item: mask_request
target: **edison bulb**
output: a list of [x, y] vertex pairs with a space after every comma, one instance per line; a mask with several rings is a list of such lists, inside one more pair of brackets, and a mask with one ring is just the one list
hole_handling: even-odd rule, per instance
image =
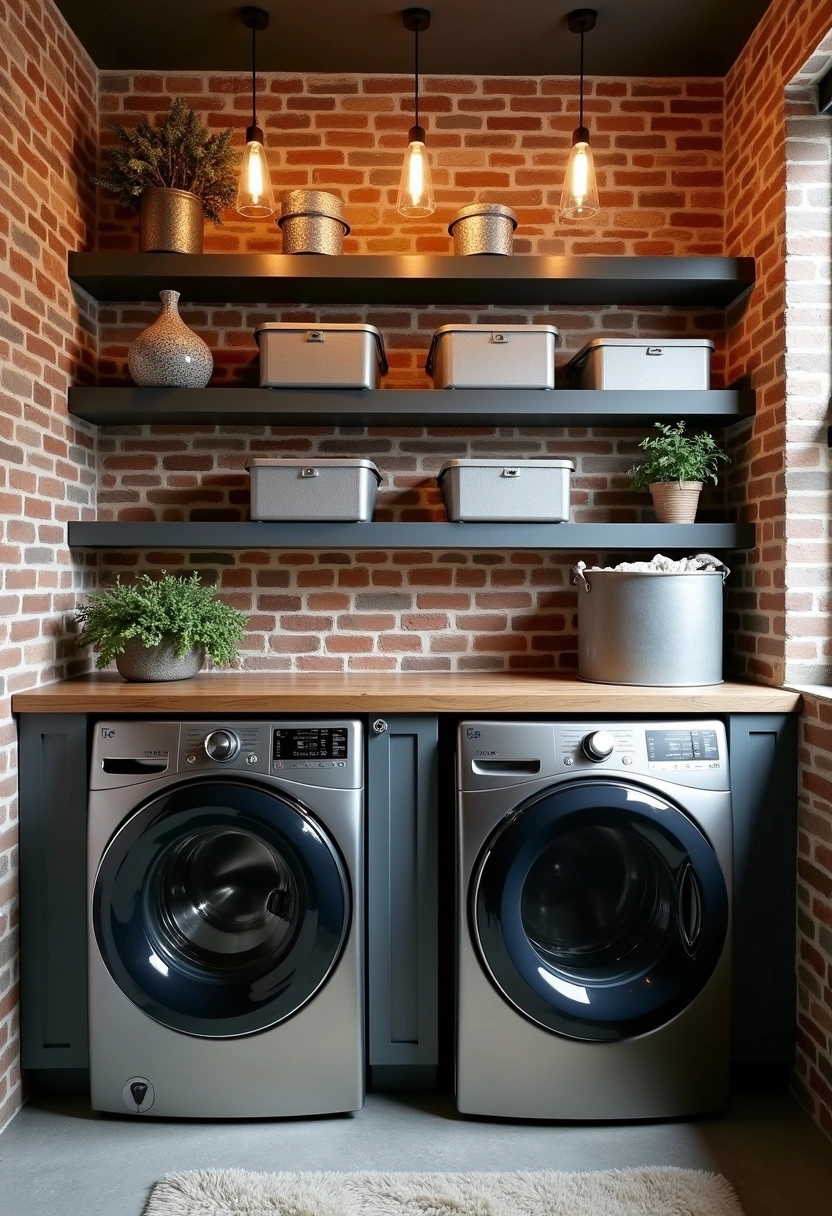
[[567, 166], [561, 198], [560, 213], [565, 219], [578, 220], [590, 218], [599, 212], [599, 205], [595, 171], [592, 152], [588, 142], [578, 141], [573, 145]]
[[236, 206], [238, 213], [249, 218], [267, 218], [274, 214], [274, 198], [265, 150], [261, 141], [253, 139], [248, 141], [242, 159], [238, 188]]
[[414, 138], [409, 144], [405, 155], [397, 201], [397, 211], [408, 218], [425, 217], [431, 215], [435, 209], [435, 201], [429, 161], [424, 142]]

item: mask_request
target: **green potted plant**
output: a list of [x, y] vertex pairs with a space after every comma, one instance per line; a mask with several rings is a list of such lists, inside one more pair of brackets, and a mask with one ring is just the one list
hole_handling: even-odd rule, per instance
[[121, 676], [128, 681], [170, 681], [190, 678], [201, 670], [207, 653], [217, 665], [229, 665], [238, 659], [238, 644], [245, 632], [246, 615], [215, 598], [216, 587], [203, 585], [195, 572], [189, 577], [164, 574], [157, 580], [144, 573], [134, 584], [124, 585], [118, 579], [112, 589], [90, 595], [88, 604], [78, 610], [77, 617], [83, 628], [78, 641], [81, 646], [93, 645], [97, 650], [96, 668], [104, 668], [114, 660]]
[[122, 205], [140, 214], [140, 247], [142, 252], [168, 252], [201, 253], [203, 246], [203, 215], [220, 225], [224, 209], [232, 204], [236, 196], [238, 155], [231, 147], [232, 128], [211, 135], [182, 97], [177, 97], [157, 128], [143, 121], [132, 131], [114, 122], [110, 127], [122, 142], [106, 150], [106, 168], [91, 180], [118, 195]]
[[635, 490], [649, 488], [652, 497], [657, 519], [660, 523], [691, 523], [695, 521], [699, 498], [704, 482], [717, 483], [719, 465], [730, 458], [721, 450], [708, 432], [687, 437], [685, 421], [680, 421], [675, 424], [654, 423], [660, 434], [644, 438], [638, 446], [646, 453], [646, 458], [628, 472]]

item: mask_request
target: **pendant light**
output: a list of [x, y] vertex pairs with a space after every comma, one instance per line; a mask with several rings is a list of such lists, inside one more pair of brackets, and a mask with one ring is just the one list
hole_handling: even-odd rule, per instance
[[265, 151], [263, 130], [257, 125], [256, 102], [256, 36], [258, 32], [266, 29], [269, 22], [269, 12], [257, 7], [245, 6], [240, 11], [241, 22], [252, 34], [251, 66], [252, 74], [252, 121], [246, 132], [246, 145], [241, 164], [236, 203], [236, 211], [247, 218], [266, 219], [273, 215], [275, 210], [274, 198]]
[[578, 9], [569, 13], [567, 19], [569, 30], [580, 35], [580, 95], [579, 125], [573, 133], [572, 148], [569, 158], [561, 197], [560, 212], [562, 217], [572, 220], [583, 220], [593, 217], [599, 210], [599, 205], [593, 156], [589, 143], [589, 130], [584, 124], [583, 106], [584, 102], [584, 36], [596, 26], [597, 12], [591, 9]]
[[429, 163], [425, 143], [425, 131], [419, 124], [419, 34], [429, 28], [431, 15], [429, 10], [421, 8], [410, 8], [403, 11], [403, 22], [406, 29], [415, 34], [414, 70], [414, 124], [410, 129], [397, 200], [397, 211], [408, 218], [419, 218], [431, 215], [435, 209], [435, 200]]

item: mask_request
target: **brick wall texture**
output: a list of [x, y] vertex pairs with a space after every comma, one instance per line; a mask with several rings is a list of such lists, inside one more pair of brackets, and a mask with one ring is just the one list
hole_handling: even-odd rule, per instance
[[[726, 348], [726, 378], [751, 374], [757, 391], [757, 415], [752, 429], [735, 444], [735, 460], [729, 479], [728, 503], [758, 523], [757, 550], [742, 557], [739, 575], [733, 581], [728, 622], [738, 668], [767, 682], [802, 681], [829, 682], [829, 594], [830, 528], [829, 471], [826, 431], [830, 384], [830, 194], [832, 123], [815, 115], [815, 83], [832, 67], [832, 3], [807, 0], [775, 0], [725, 80], [725, 253], [756, 256], [758, 282], [744, 315], [730, 328]], [[803, 723], [800, 773], [798, 1027], [797, 1093], [820, 1124], [832, 1135], [832, 919], [832, 719], [830, 702], [807, 696]]]
[[[717, 254], [722, 249], [722, 80], [589, 80], [587, 104], [605, 206], [596, 226], [552, 223], [577, 113], [576, 81], [569, 78], [425, 78], [424, 119], [435, 170], [438, 211], [426, 221], [403, 222], [394, 209], [403, 145], [412, 117], [411, 78], [265, 75], [260, 79], [260, 107], [275, 187], [324, 186], [342, 193], [352, 228], [344, 248], [362, 253], [450, 251], [447, 222], [459, 207], [479, 199], [509, 203], [519, 215], [518, 252], [564, 254]], [[251, 669], [337, 670], [570, 669], [576, 664], [574, 597], [567, 554], [454, 553], [232, 553], [198, 558], [254, 617], [244, 663]], [[281, 453], [372, 456], [384, 473], [379, 518], [444, 518], [434, 475], [447, 457], [563, 455], [575, 459], [575, 519], [641, 519], [650, 497], [631, 493], [626, 478], [640, 435], [632, 432], [460, 428], [335, 429], [135, 427], [102, 432], [99, 509], [103, 518], [241, 518], [248, 510], [247, 458]], [[288, 309], [220, 304], [185, 310], [183, 315], [215, 352], [215, 383], [257, 382], [256, 325], [274, 319], [367, 321], [383, 330], [390, 357], [389, 387], [430, 387], [423, 366], [431, 334], [441, 324], [476, 321], [554, 323], [564, 332], [561, 365], [593, 335], [713, 335], [721, 347], [724, 315], [665, 309]], [[243, 75], [103, 75], [101, 79], [102, 140], [113, 139], [107, 124], [165, 112], [173, 95], [184, 95], [213, 129], [232, 125], [242, 141], [250, 110], [250, 79]], [[128, 345], [154, 314], [153, 306], [102, 306], [100, 375], [104, 383], [125, 382]], [[281, 251], [278, 225], [250, 223], [234, 216], [207, 236], [210, 249]], [[98, 244], [115, 250], [136, 248], [136, 223], [110, 199], [101, 200]], [[193, 554], [109, 555], [105, 568], [191, 564]]]
[[41, 0], [5, 0], [0, 7], [0, 1129], [21, 1103], [21, 1081], [18, 1063], [17, 862], [16, 737], [9, 706], [11, 693], [80, 668], [66, 623], [79, 589], [94, 578], [94, 566], [86, 573], [84, 555], [71, 555], [65, 544], [65, 521], [94, 514], [96, 486], [95, 441], [89, 429], [67, 417], [66, 391], [69, 384], [95, 375], [95, 312], [75, 301], [66, 276], [66, 253], [94, 240], [94, 195], [86, 183], [96, 155], [97, 72], [52, 5]]
[[[827, 668], [828, 470], [822, 429], [829, 386], [828, 131], [811, 113], [813, 83], [830, 60], [823, 41], [832, 26], [832, 0], [775, 0], [726, 79], [588, 79], [586, 96], [603, 208], [595, 225], [553, 222], [577, 107], [575, 78], [424, 77], [424, 116], [439, 206], [429, 221], [404, 222], [393, 206], [412, 102], [409, 77], [262, 75], [259, 104], [276, 191], [307, 185], [339, 191], [353, 227], [347, 252], [447, 252], [447, 221], [459, 206], [478, 200], [507, 202], [518, 213], [517, 253], [755, 255], [759, 281], [748, 307], [731, 316], [672, 309], [276, 309], [257, 304], [184, 306], [183, 315], [214, 349], [216, 384], [256, 382], [255, 325], [277, 319], [370, 321], [384, 331], [392, 366], [386, 384], [404, 389], [425, 386], [424, 359], [431, 331], [449, 321], [554, 322], [564, 333], [560, 365], [592, 335], [705, 335], [715, 338], [714, 386], [750, 375], [758, 392], [758, 417], [731, 436], [734, 464], [705, 509], [757, 522], [758, 549], [737, 556], [728, 614], [729, 663], [738, 671], [770, 683], [825, 675]], [[3, 549], [6, 634], [4, 694], [29, 682], [52, 679], [74, 662], [65, 619], [85, 582], [139, 569], [203, 569], [252, 617], [243, 663], [248, 670], [573, 669], [575, 662], [575, 596], [568, 579], [572, 555], [480, 552], [108, 553], [99, 562], [61, 548], [63, 519], [88, 514], [121, 519], [243, 518], [247, 510], [246, 459], [267, 454], [358, 454], [374, 458], [384, 472], [380, 518], [443, 518], [433, 476], [447, 456], [567, 455], [576, 460], [575, 519], [641, 519], [650, 502], [630, 492], [625, 476], [642, 432], [506, 428], [281, 428], [224, 426], [103, 428], [94, 436], [65, 417], [68, 382], [125, 383], [128, 345], [156, 313], [151, 305], [92, 305], [66, 288], [65, 253], [70, 248], [134, 250], [137, 224], [108, 197], [92, 198], [84, 180], [113, 119], [127, 123], [164, 113], [175, 95], [184, 95], [214, 130], [232, 125], [241, 146], [249, 115], [249, 80], [244, 74], [97, 74], [48, 1], [2, 0], [0, 143], [0, 238], [6, 249], [0, 317]], [[801, 1098], [829, 1130], [832, 1059], [832, 861], [832, 806], [823, 774], [832, 766], [832, 743], [821, 703], [810, 702], [804, 729], [801, 844]], [[14, 935], [14, 735], [7, 718], [0, 741], [7, 820], [0, 855], [0, 944], [9, 958], [0, 986], [0, 1124], [17, 1103]], [[207, 250], [281, 251], [279, 230], [229, 215], [222, 228], [207, 230]]]

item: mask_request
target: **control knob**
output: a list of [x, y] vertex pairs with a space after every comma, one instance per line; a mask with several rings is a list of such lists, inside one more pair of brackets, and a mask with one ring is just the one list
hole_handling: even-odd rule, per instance
[[601, 762], [607, 759], [613, 754], [615, 743], [613, 736], [608, 731], [596, 731], [585, 736], [582, 742], [582, 749], [587, 758], [594, 762]]
[[233, 760], [237, 755], [240, 749], [240, 741], [236, 734], [229, 730], [222, 729], [211, 732], [204, 740], [204, 750], [209, 758], [218, 762], [227, 762]]

